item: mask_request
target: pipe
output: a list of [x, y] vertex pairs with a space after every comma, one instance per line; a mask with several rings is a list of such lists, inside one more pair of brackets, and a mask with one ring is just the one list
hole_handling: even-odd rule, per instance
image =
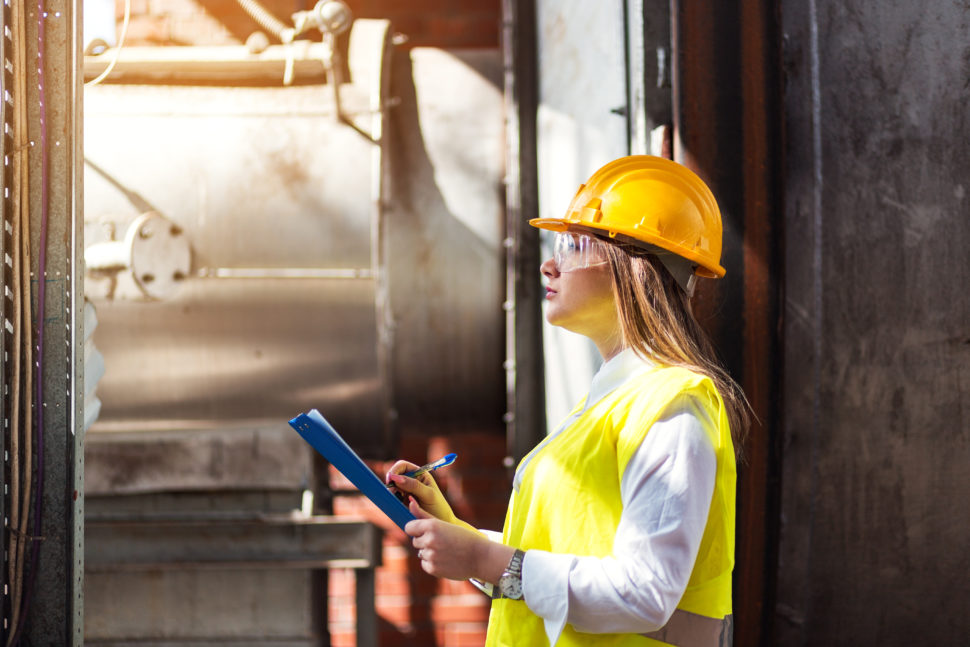
[[278, 38], [281, 42], [286, 43], [292, 42], [295, 35], [295, 29], [288, 27], [271, 13], [256, 0], [237, 0], [238, 5], [257, 22], [262, 27]]
[[131, 9], [131, 0], [125, 0], [124, 7], [124, 11], [122, 28], [118, 43], [114, 51], [112, 60], [102, 73], [84, 85], [89, 86], [97, 85], [110, 75], [119, 60], [121, 51], [125, 42], [129, 26]]

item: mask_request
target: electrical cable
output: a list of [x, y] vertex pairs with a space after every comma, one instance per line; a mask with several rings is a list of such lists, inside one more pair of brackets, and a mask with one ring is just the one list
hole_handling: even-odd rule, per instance
[[114, 50], [112, 60], [102, 73], [95, 78], [85, 84], [86, 87], [96, 85], [108, 77], [113, 70], [119, 59], [121, 51], [126, 39], [130, 19], [131, 7], [131, 0], [125, 0], [124, 7], [124, 14], [122, 28], [118, 43]]
[[24, 581], [24, 568], [31, 493], [30, 468], [33, 459], [30, 438], [32, 426], [32, 411], [28, 400], [33, 390], [31, 369], [33, 342], [32, 330], [30, 261], [28, 132], [26, 102], [27, 93], [26, 50], [27, 33], [24, 7], [20, 2], [9, 5], [12, 28], [9, 33], [11, 60], [5, 61], [11, 71], [11, 80], [9, 92], [13, 124], [11, 130], [13, 149], [10, 153], [11, 171], [10, 211], [14, 220], [12, 230], [13, 272], [16, 290], [14, 294], [14, 351], [10, 440], [11, 480], [11, 506], [8, 520], [10, 545], [8, 549], [10, 616], [8, 626], [8, 647], [18, 640], [22, 625], [21, 604]]
[[31, 532], [30, 567], [22, 597], [19, 623], [11, 644], [17, 645], [29, 612], [39, 567], [40, 549], [43, 527], [42, 523], [44, 476], [44, 386], [43, 382], [44, 324], [46, 313], [46, 254], [48, 227], [48, 209], [49, 205], [48, 176], [49, 154], [48, 145], [45, 66], [45, 25], [46, 13], [45, 0], [37, 0], [38, 21], [37, 44], [38, 100], [40, 133], [41, 171], [41, 217], [38, 247], [38, 268], [37, 272], [38, 286], [37, 326], [35, 395], [35, 445], [37, 466], [35, 472], [36, 486], [33, 493], [34, 509], [33, 527]]

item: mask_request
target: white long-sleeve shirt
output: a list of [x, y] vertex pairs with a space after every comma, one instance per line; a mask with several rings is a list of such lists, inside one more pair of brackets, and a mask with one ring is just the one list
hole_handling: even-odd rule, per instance
[[[695, 561], [706, 523], [715, 485], [716, 469], [715, 451], [701, 424], [709, 415], [687, 395], [673, 402], [655, 423], [628, 464], [621, 481], [622, 511], [611, 556], [602, 558], [554, 553], [529, 549], [523, 563], [524, 601], [531, 610], [543, 619], [550, 645], [555, 645], [567, 622], [579, 631], [594, 633], [630, 632], [643, 633], [656, 630], [665, 625], [684, 592]], [[604, 364], [593, 378], [589, 395], [581, 411], [566, 420], [543, 444], [570, 425], [579, 415], [623, 383], [654, 366], [627, 349]], [[515, 473], [514, 488], [518, 488], [528, 456]]]

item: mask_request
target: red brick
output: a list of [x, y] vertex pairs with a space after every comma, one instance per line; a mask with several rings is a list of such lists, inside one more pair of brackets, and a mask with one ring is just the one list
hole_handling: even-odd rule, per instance
[[346, 569], [333, 569], [329, 571], [328, 591], [331, 598], [348, 597], [352, 597], [356, 589], [354, 572]]
[[438, 640], [438, 644], [444, 647], [481, 647], [485, 642], [486, 629], [487, 625], [467, 624], [442, 626], [436, 633]]
[[355, 607], [351, 605], [343, 607], [328, 607], [329, 619], [329, 623], [334, 626], [341, 625], [347, 625], [352, 626], [355, 622]]
[[369, 521], [380, 528], [387, 534], [400, 541], [407, 541], [407, 535], [372, 503], [365, 497], [359, 494], [334, 496], [333, 505], [334, 514], [338, 516], [361, 519]]
[[410, 577], [407, 573], [393, 572], [388, 569], [381, 568], [376, 571], [376, 588], [380, 595], [410, 595], [414, 588]]
[[462, 600], [451, 601], [439, 599], [432, 604], [432, 618], [436, 624], [461, 623], [473, 622], [484, 623], [488, 621], [489, 607], [478, 603], [468, 603]]
[[435, 595], [436, 579], [422, 572], [420, 573], [410, 573], [402, 574], [400, 579], [388, 584], [386, 580], [379, 580], [377, 588], [377, 596], [410, 596], [417, 599], [422, 598], [430, 598]]
[[430, 617], [430, 606], [411, 600], [405, 599], [396, 604], [392, 604], [382, 603], [378, 605], [378, 613], [381, 618], [393, 624], [407, 624], [412, 623], [415, 619], [426, 618]]
[[[462, 467], [465, 471], [484, 470], [489, 472], [501, 467], [506, 454], [506, 443], [503, 435], [492, 434], [481, 432], [467, 432], [441, 436], [436, 436], [430, 439], [428, 450], [430, 455], [443, 455], [447, 453], [454, 452], [459, 454], [459, 459], [454, 465]], [[467, 459], [462, 461], [463, 456]]]
[[416, 560], [416, 556], [414, 551], [409, 544], [407, 545], [385, 545], [382, 552], [383, 564], [381, 568], [394, 572], [410, 572], [412, 569], [412, 562]]
[[335, 631], [332, 626], [330, 629], [330, 641], [331, 647], [356, 647], [356, 632], [352, 630], [350, 631]]
[[[344, 476], [341, 472], [331, 465], [328, 472], [328, 477], [330, 486], [334, 491], [357, 492], [356, 486]], [[393, 462], [389, 462], [366, 460], [365, 463], [378, 478], [383, 481], [384, 476], [387, 470]]]
[[460, 581], [444, 579], [438, 580], [438, 590], [437, 592], [439, 596], [453, 596], [474, 594], [478, 596], [488, 604], [489, 600], [475, 587], [469, 582], [464, 580]]

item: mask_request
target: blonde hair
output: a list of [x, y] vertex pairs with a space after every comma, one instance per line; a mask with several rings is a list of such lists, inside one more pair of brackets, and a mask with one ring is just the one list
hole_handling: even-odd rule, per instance
[[736, 456], [741, 459], [742, 447], [750, 422], [750, 406], [741, 388], [719, 363], [714, 347], [694, 316], [690, 304], [690, 296], [682, 289], [656, 256], [636, 246], [615, 241], [606, 245], [612, 277], [612, 287], [619, 317], [623, 344], [645, 358], [653, 360], [663, 365], [684, 367], [711, 378], [725, 405]]

